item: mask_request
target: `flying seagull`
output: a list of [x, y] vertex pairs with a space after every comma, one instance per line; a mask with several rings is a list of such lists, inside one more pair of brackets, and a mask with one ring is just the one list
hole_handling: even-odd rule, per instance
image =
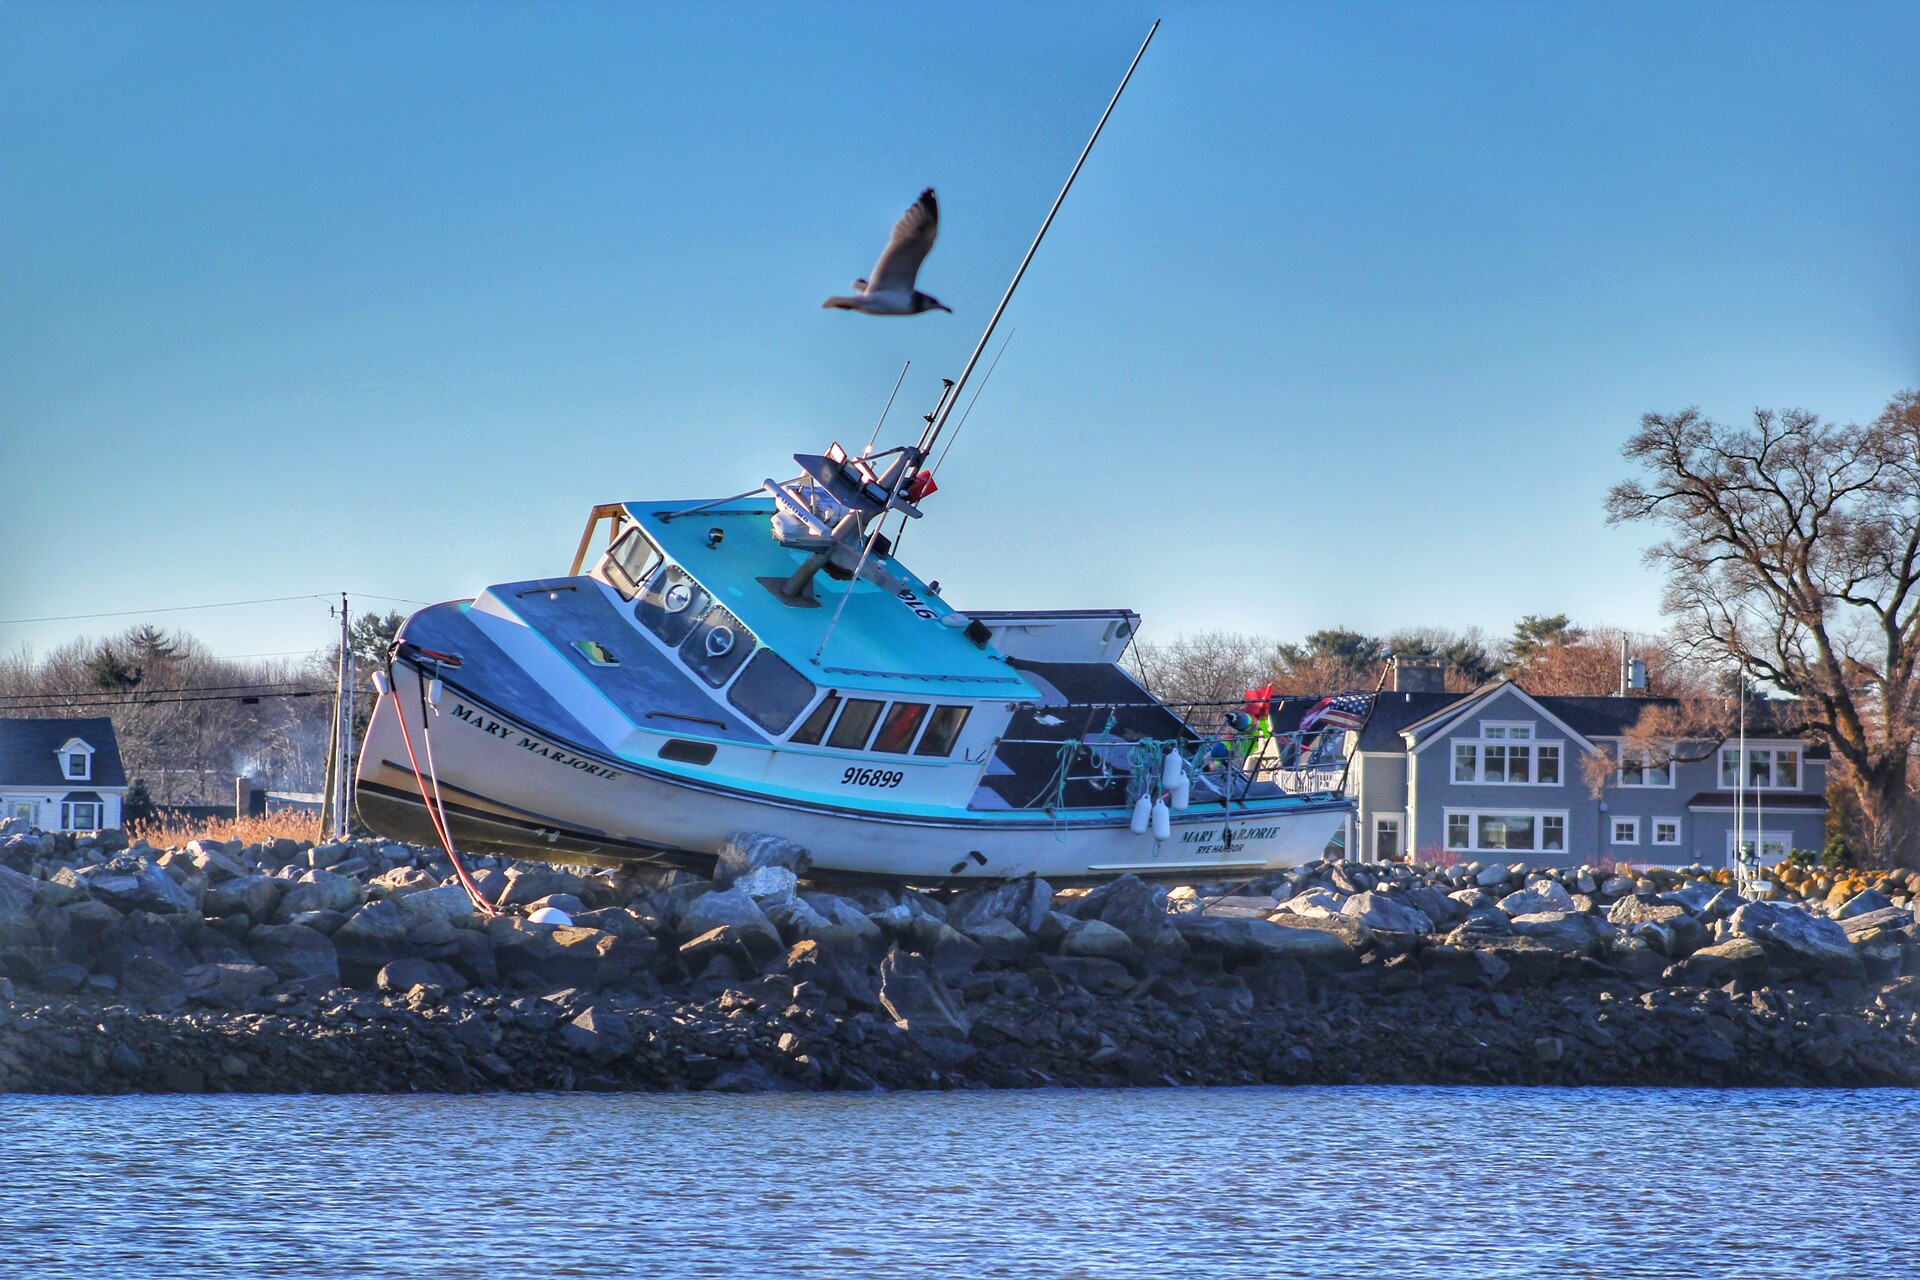
[[856, 295], [830, 297], [822, 304], [824, 308], [845, 309], [875, 315], [911, 315], [934, 309], [951, 312], [950, 308], [914, 287], [918, 271], [931, 249], [938, 232], [938, 206], [933, 188], [927, 188], [894, 226], [891, 239], [873, 269], [871, 280], [855, 280], [853, 286]]

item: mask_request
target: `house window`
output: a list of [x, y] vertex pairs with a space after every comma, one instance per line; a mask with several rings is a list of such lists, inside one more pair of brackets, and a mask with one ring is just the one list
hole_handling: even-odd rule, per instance
[[1680, 823], [1678, 819], [1668, 818], [1654, 818], [1652, 822], [1652, 844], [1659, 846], [1677, 846], [1680, 842]]
[[1673, 763], [1670, 753], [1664, 749], [1648, 748], [1630, 748], [1622, 746], [1619, 750], [1620, 767], [1617, 776], [1617, 784], [1624, 787], [1671, 787], [1673, 783]]
[[1639, 841], [1639, 818], [1616, 818], [1611, 821], [1612, 843], [1616, 845], [1637, 845]]
[[1446, 815], [1447, 849], [1462, 852], [1556, 852], [1565, 850], [1566, 813], [1473, 811], [1447, 810]]
[[62, 829], [70, 831], [92, 831], [100, 829], [102, 804], [98, 802], [62, 802]]
[[[1800, 750], [1793, 747], [1748, 747], [1744, 787], [1753, 790], [1798, 790], [1800, 783]], [[1722, 748], [1720, 759], [1720, 785], [1723, 790], [1732, 790], [1741, 788], [1740, 747]]]
[[1531, 726], [1508, 726], [1488, 725], [1483, 727], [1483, 736], [1497, 732], [1505, 736], [1453, 741], [1453, 782], [1496, 785], [1558, 785], [1561, 781], [1561, 744], [1531, 741]]
[[1382, 862], [1398, 860], [1401, 856], [1402, 838], [1402, 819], [1400, 814], [1376, 814], [1373, 821], [1373, 860]]
[[[1745, 844], [1749, 850], [1758, 849], [1760, 865], [1770, 865], [1783, 860], [1790, 846], [1791, 836], [1788, 832], [1769, 832], [1761, 833], [1750, 830], [1745, 833]], [[1729, 831], [1726, 838], [1729, 864], [1735, 862], [1739, 843], [1736, 832]]]
[[86, 752], [72, 752], [65, 755], [65, 777], [70, 780], [86, 780], [89, 775], [89, 758]]

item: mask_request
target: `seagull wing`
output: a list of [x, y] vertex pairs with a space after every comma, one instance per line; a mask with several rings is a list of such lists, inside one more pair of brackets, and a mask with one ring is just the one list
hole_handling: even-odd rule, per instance
[[915, 203], [895, 224], [890, 241], [872, 271], [867, 292], [912, 291], [921, 265], [933, 246], [938, 230], [939, 212], [934, 190], [927, 187]]

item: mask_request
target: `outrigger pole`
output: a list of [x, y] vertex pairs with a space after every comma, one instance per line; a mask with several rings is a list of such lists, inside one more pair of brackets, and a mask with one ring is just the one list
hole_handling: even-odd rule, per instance
[[918, 473], [930, 452], [997, 325], [1051, 224], [1157, 30], [1161, 20], [1156, 19], [1082, 151], [967, 362], [959, 379], [944, 397], [937, 413], [929, 423], [918, 447], [920, 458], [912, 470]]

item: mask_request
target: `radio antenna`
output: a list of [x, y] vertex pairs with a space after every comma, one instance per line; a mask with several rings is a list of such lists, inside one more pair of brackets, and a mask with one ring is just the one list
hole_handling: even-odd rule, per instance
[[923, 434], [919, 449], [922, 462], [929, 455], [969, 378], [1046, 233], [1156, 32], [1161, 22], [1156, 18], [1072, 169], [967, 362], [951, 394], [945, 398], [939, 412]]
[[892, 405], [911, 363], [910, 358], [905, 363], [887, 400], [863, 453], [870, 452], [889, 413]]

